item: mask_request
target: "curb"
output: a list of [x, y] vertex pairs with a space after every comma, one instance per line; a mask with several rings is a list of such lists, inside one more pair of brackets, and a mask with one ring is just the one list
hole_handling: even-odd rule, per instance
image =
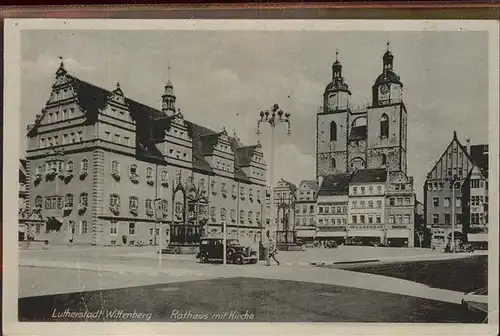
[[346, 261], [326, 262], [310, 262], [310, 265], [319, 266], [337, 265], [342, 264], [353, 264], [362, 263], [377, 262], [382, 261], [379, 259], [369, 259], [365, 260], [360, 260]]

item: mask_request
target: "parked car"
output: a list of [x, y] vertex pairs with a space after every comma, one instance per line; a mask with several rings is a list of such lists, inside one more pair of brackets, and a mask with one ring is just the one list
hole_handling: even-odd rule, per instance
[[[256, 264], [258, 260], [257, 251], [252, 250], [249, 246], [241, 245], [237, 239], [227, 239], [226, 254], [226, 261], [237, 264], [245, 264], [247, 263]], [[198, 253], [196, 254], [196, 258], [200, 260], [200, 262], [205, 263], [212, 261], [223, 261], [223, 238], [202, 238], [200, 242]]]

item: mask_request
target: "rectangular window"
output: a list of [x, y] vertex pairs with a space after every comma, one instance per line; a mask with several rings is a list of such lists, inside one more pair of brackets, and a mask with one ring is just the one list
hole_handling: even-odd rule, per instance
[[71, 142], [74, 143], [76, 142], [76, 134], [75, 133], [71, 133]]
[[376, 222], [377, 224], [381, 224], [381, 216], [376, 216]]
[[404, 224], [409, 224], [410, 222], [410, 215], [404, 215]]
[[44, 138], [40, 138], [40, 147], [43, 147], [41, 148], [45, 147], [45, 139]]
[[[320, 226], [323, 225], [323, 219], [319, 219], [318, 222]], [[304, 225], [306, 221], [306, 220], [305, 218], [304, 221]]]
[[379, 200], [377, 202], [377, 208], [381, 208], [382, 206], [382, 202], [383, 201]]
[[78, 140], [79, 142], [83, 141], [83, 136], [82, 131], [79, 131], [78, 134]]
[[41, 230], [42, 224], [36, 224], [35, 229], [36, 227], [36, 229], [35, 233], [38, 234], [42, 233], [41, 232]]
[[155, 231], [156, 236], [159, 236], [160, 232], [160, 229], [158, 228], [156, 228]]
[[118, 222], [114, 221], [111, 221], [110, 224], [110, 235], [117, 235], [118, 233]]
[[324, 208], [325, 213], [328, 214], [330, 209], [330, 207], [326, 206]]
[[456, 224], [460, 224], [461, 226], [462, 222], [462, 216], [463, 215], [459, 214], [454, 215], [456, 216]]
[[124, 139], [123, 144], [127, 146], [129, 145], [129, 137], [124, 137]]
[[119, 134], [115, 134], [114, 137], [114, 142], [116, 143], [120, 143], [120, 136]]
[[154, 232], [153, 228], [150, 228], [149, 231], [149, 235], [152, 236], [153, 236], [153, 232]]
[[455, 207], [461, 207], [461, 200], [458, 196], [455, 200]]
[[397, 198], [397, 206], [402, 206], [403, 202], [402, 198]]
[[439, 214], [433, 214], [433, 224], [439, 224]]
[[357, 201], [353, 201], [352, 204], [352, 208], [357, 208]]
[[344, 214], [347, 213], [347, 206], [343, 206], [343, 212]]
[[378, 185], [380, 186], [377, 186], [377, 192], [380, 194], [382, 191], [382, 186]]
[[445, 224], [451, 224], [451, 215], [447, 213], [446, 215], [445, 213]]
[[337, 213], [339, 213], [339, 215], [342, 211], [342, 209], [339, 205], [337, 208]]
[[373, 193], [373, 186], [369, 186], [369, 192], [370, 194]]
[[390, 224], [394, 224], [394, 215], [390, 215], [389, 218], [389, 222]]
[[373, 208], [373, 201], [368, 201], [368, 206], [369, 208]]
[[449, 197], [445, 197], [444, 200], [444, 206], [445, 208], [450, 207], [451, 202], [451, 198]]
[[360, 215], [360, 222], [361, 224], [365, 224], [365, 215]]
[[365, 187], [361, 187], [360, 190], [361, 188], [361, 194], [365, 194]]
[[369, 224], [373, 224], [373, 217], [372, 216], [368, 216], [368, 222]]
[[314, 212], [314, 205], [310, 205], [310, 209], [309, 210], [311, 211], [309, 211], [312, 215]]
[[397, 215], [396, 220], [397, 218], [397, 224], [401, 224], [402, 222], [402, 215]]
[[130, 224], [129, 222], [129, 235], [135, 235], [135, 223], [131, 222]]
[[354, 215], [352, 217], [352, 222], [353, 224], [357, 224], [357, 217], [358, 216]]
[[410, 198], [409, 197], [405, 197], [404, 200], [404, 205], [406, 206], [410, 206], [411, 202]]
[[389, 204], [390, 206], [394, 206], [395, 204], [395, 199], [394, 198], [390, 198], [389, 200]]
[[353, 194], [357, 194], [357, 187], [354, 187], [352, 188]]
[[365, 207], [365, 201], [360, 201], [360, 208], [364, 209]]
[[303, 204], [302, 211], [304, 214], [307, 213], [307, 207], [308, 206], [304, 205]]
[[87, 234], [88, 230], [88, 226], [87, 221], [83, 220], [85, 221], [81, 221], [80, 224], [81, 231], [80, 231], [82, 235]]
[[439, 207], [439, 197], [433, 197], [433, 207]]
[[104, 138], [106, 141], [110, 141], [111, 136], [110, 133], [111, 132], [105, 132]]

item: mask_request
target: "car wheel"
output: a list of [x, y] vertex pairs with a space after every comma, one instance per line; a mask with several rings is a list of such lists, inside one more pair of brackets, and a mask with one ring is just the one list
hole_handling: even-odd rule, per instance
[[203, 263], [207, 263], [208, 261], [208, 257], [207, 253], [202, 253], [200, 257], [200, 262]]
[[242, 255], [237, 255], [234, 257], [234, 261], [236, 264], [240, 264], [240, 265], [244, 264], [244, 259]]

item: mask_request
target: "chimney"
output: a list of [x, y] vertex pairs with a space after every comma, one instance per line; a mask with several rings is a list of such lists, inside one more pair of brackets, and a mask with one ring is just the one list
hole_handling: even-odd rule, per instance
[[471, 141], [468, 137], [466, 140], [466, 148], [467, 152], [470, 156], [471, 153], [470, 148], [470, 141]]

